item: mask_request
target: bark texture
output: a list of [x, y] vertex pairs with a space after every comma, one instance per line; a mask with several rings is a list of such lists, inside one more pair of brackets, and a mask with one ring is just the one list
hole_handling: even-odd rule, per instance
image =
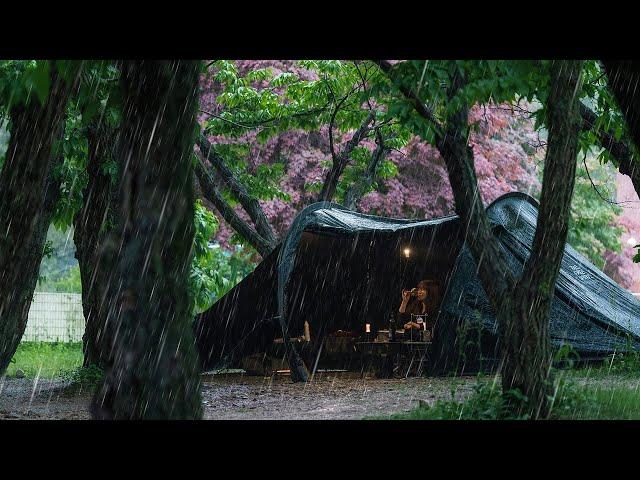
[[555, 61], [551, 71], [551, 85], [547, 106], [547, 121], [549, 132], [538, 219], [531, 253], [513, 290], [504, 296], [501, 315], [504, 319], [505, 326], [502, 335], [505, 359], [502, 374], [503, 392], [515, 387], [527, 396], [536, 410], [529, 412], [535, 417], [546, 417], [549, 413], [548, 397], [554, 392], [550, 376], [552, 355], [549, 344], [548, 317], [567, 237], [571, 202], [575, 180], [576, 162], [578, 150], [578, 135], [581, 125], [578, 97], [582, 61]]
[[15, 352], [25, 330], [28, 313], [38, 277], [47, 232], [59, 190], [59, 185], [52, 178], [52, 172], [55, 165], [61, 161], [61, 157], [52, 151], [55, 140], [59, 139], [64, 126], [65, 110], [71, 86], [52, 68], [50, 93], [43, 106], [33, 97], [28, 103], [15, 105], [10, 109], [11, 125], [11, 134], [4, 164], [0, 177], [0, 265], [0, 374], [4, 372]]
[[104, 383], [97, 391], [92, 403], [94, 419], [195, 419], [201, 417], [200, 381], [190, 313], [191, 301], [188, 289], [188, 280], [194, 232], [192, 149], [194, 144], [199, 66], [197, 61], [145, 61], [124, 61], [121, 78], [123, 93], [123, 116], [117, 153], [119, 164], [123, 165], [118, 206], [119, 233], [106, 240], [101, 259], [101, 267], [111, 265], [118, 270], [107, 292], [110, 305], [107, 329], [111, 344]]
[[74, 218], [74, 240], [81, 279], [83, 312], [85, 320], [85, 330], [83, 341], [84, 366], [95, 365], [104, 369], [109, 342], [106, 338], [106, 325], [108, 317], [109, 298], [107, 296], [107, 287], [112, 279], [113, 268], [100, 268], [99, 260], [105, 238], [116, 226], [117, 194], [114, 183], [103, 167], [112, 157], [115, 132], [103, 125], [92, 123], [87, 129], [88, 151], [87, 167], [88, 182], [83, 192], [83, 205]]

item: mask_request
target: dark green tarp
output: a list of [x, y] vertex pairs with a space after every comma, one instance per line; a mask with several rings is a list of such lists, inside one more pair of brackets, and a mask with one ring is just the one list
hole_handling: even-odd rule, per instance
[[[374, 329], [386, 327], [389, 316], [397, 311], [401, 289], [413, 286], [422, 278], [436, 279], [444, 293], [439, 311], [435, 339], [428, 358], [429, 372], [494, 370], [498, 366], [499, 350], [495, 317], [476, 273], [476, 264], [464, 242], [465, 232], [457, 216], [421, 221], [385, 218], [351, 212], [333, 203], [318, 203], [308, 207], [297, 216], [282, 244], [247, 277], [209, 310], [196, 318], [196, 335], [203, 365], [210, 368], [224, 360], [235, 364], [242, 355], [264, 351], [276, 336], [282, 336], [280, 318], [293, 336], [299, 335], [305, 320], [311, 323], [316, 352], [324, 335], [335, 330], [362, 331], [364, 323], [372, 323]], [[640, 302], [616, 284], [567, 244], [556, 288], [550, 319], [551, 342], [556, 348], [566, 344], [583, 359], [601, 359], [615, 351], [640, 346]], [[487, 208], [489, 219], [514, 273], [518, 273], [529, 253], [536, 225], [537, 202], [526, 194], [512, 193], [500, 197]], [[402, 258], [404, 248], [411, 248], [411, 259]]]

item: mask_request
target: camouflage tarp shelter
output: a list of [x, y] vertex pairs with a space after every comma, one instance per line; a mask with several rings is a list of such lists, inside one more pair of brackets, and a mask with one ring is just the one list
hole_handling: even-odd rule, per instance
[[[398, 308], [402, 288], [412, 287], [421, 279], [433, 279], [441, 291], [435, 335], [427, 359], [428, 373], [493, 371], [498, 366], [499, 352], [496, 319], [476, 273], [476, 263], [464, 243], [465, 231], [457, 215], [423, 221], [384, 218], [352, 212], [338, 205], [324, 202], [309, 206], [298, 215], [283, 242], [249, 275], [208, 310], [197, 317], [195, 327], [198, 347], [204, 368], [236, 364], [243, 355], [265, 351], [276, 337], [282, 337], [283, 323], [292, 336], [301, 335], [305, 319], [310, 323], [312, 335], [311, 351], [318, 351], [325, 335], [336, 330], [363, 332], [365, 323], [371, 323], [374, 330], [387, 327], [389, 318]], [[640, 346], [640, 302], [606, 276], [567, 244], [555, 292], [550, 317], [550, 335], [554, 348], [566, 344], [584, 360], [602, 359], [613, 352]], [[510, 193], [499, 198], [486, 208], [492, 227], [515, 273], [519, 272], [529, 253], [535, 231], [538, 203], [524, 193]]]

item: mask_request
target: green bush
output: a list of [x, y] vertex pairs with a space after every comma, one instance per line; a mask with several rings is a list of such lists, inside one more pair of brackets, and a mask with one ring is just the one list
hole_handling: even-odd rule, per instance
[[234, 252], [226, 251], [217, 245], [212, 246], [208, 243], [219, 227], [218, 221], [214, 214], [208, 210], [197, 200], [195, 204], [195, 217], [194, 254], [190, 270], [189, 289], [192, 300], [192, 311], [194, 315], [206, 310], [218, 299], [231, 289], [255, 268], [255, 264], [251, 259], [253, 252], [248, 248], [238, 244]]
[[640, 352], [634, 349], [631, 338], [628, 338], [627, 342], [627, 346], [625, 350], [621, 352], [616, 352], [604, 361], [603, 368], [606, 368], [607, 373], [627, 375], [640, 374]]
[[54, 280], [46, 279], [48, 278], [40, 279], [42, 280], [38, 286], [38, 291], [69, 293], [81, 293], [82, 289], [81, 284], [81, 279], [79, 266], [75, 265], [67, 271], [64, 275], [59, 277]]
[[60, 378], [65, 381], [74, 384], [86, 386], [94, 386], [101, 382], [104, 377], [104, 373], [102, 369], [95, 365], [90, 365], [86, 367], [83, 366], [71, 369], [64, 369], [59, 372]]
[[479, 380], [473, 387], [473, 393], [466, 401], [460, 402], [453, 399], [449, 400], [439, 400], [432, 406], [422, 402], [419, 407], [409, 412], [392, 415], [389, 419], [402, 420], [406, 419], [417, 420], [491, 420], [526, 419], [527, 417], [513, 413], [512, 405], [523, 403], [527, 399], [517, 390], [511, 390], [503, 396], [499, 382], [490, 382]]

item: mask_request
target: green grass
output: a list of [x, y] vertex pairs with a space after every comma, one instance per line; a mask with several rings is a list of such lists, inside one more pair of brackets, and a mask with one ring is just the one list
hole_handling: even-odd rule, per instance
[[588, 420], [592, 419], [601, 420], [636, 420], [640, 419], [640, 392], [639, 388], [613, 387], [601, 388], [591, 386], [584, 387], [588, 400], [572, 412], [567, 412], [559, 418], [566, 419], [579, 419]]
[[6, 375], [10, 377], [14, 377], [17, 369], [21, 369], [27, 378], [34, 378], [38, 376], [42, 378], [50, 378], [59, 377], [63, 372], [81, 368], [83, 361], [82, 342], [66, 343], [21, 342], [7, 370]]
[[[640, 383], [633, 385], [614, 385], [580, 384], [567, 379], [560, 381], [552, 410], [551, 418], [558, 420], [623, 420], [640, 419]], [[513, 415], [507, 407], [508, 401], [501, 395], [499, 382], [478, 381], [474, 387], [474, 393], [463, 402], [452, 400], [439, 400], [432, 406], [423, 403], [411, 411], [395, 414], [385, 418], [397, 420], [513, 420], [526, 418]], [[522, 398], [517, 392], [509, 392], [508, 399], [517, 401]]]

